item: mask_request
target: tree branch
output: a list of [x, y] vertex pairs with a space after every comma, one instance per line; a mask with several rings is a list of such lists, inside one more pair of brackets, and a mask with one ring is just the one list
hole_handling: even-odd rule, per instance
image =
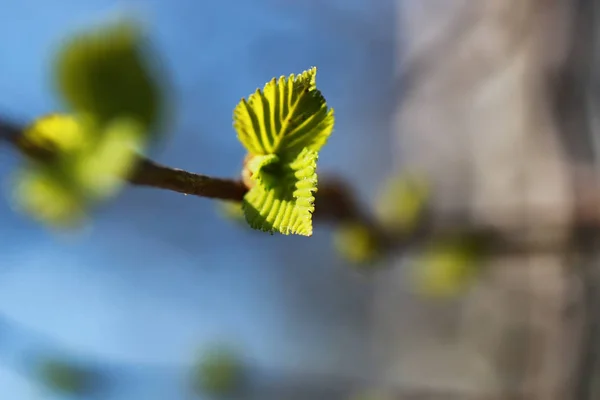
[[137, 171], [129, 178], [129, 182], [135, 185], [146, 186], [164, 189], [186, 194], [217, 199], [235, 201], [242, 201], [244, 196], [248, 189], [241, 180], [217, 178], [211, 177], [161, 165], [141, 156], [138, 164]]
[[[185, 194], [208, 198], [232, 201], [241, 201], [248, 190], [242, 179], [228, 179], [212, 177], [162, 165], [140, 155], [136, 171], [127, 179], [131, 184], [163, 189]], [[372, 219], [362, 211], [352, 195], [352, 191], [342, 182], [336, 179], [320, 183], [315, 202], [318, 206], [315, 213], [315, 217], [323, 220], [336, 221], [358, 221], [371, 228], [374, 232], [379, 231]], [[0, 118], [0, 141], [4, 140], [16, 148], [20, 148], [19, 140], [21, 136], [22, 128], [16, 124]]]
[[[531, 225], [524, 227], [527, 232], [514, 231], [510, 233], [470, 221], [467, 209], [454, 210], [443, 215], [433, 215], [430, 210], [420, 221], [417, 227], [409, 232], [391, 232], [376, 221], [357, 200], [351, 187], [338, 178], [323, 179], [316, 194], [314, 218], [323, 222], [343, 223], [348, 222], [358, 223], [367, 228], [372, 236], [380, 244], [382, 252], [402, 250], [419, 246], [432, 240], [465, 235], [474, 238], [484, 239], [489, 246], [488, 251], [495, 253], [518, 253], [534, 251], [555, 251], [551, 232], [560, 227], [552, 226], [543, 217], [535, 227], [536, 231], [542, 233], [533, 239], [529, 238]], [[227, 179], [211, 177], [161, 165], [140, 155], [137, 169], [128, 180], [133, 185], [152, 187], [196, 196], [229, 201], [242, 201], [248, 187], [242, 179]], [[573, 226], [575, 233], [589, 237], [600, 234], [600, 186], [585, 172], [578, 177], [584, 177], [575, 185], [576, 195]], [[15, 124], [0, 118], [0, 139], [19, 149], [22, 128]], [[549, 237], [543, 235], [548, 231]]]

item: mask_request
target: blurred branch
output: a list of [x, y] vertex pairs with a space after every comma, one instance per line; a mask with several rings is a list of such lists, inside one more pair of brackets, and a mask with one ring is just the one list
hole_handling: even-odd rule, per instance
[[[152, 187], [196, 196], [231, 201], [241, 201], [248, 190], [242, 179], [228, 179], [212, 177], [162, 165], [140, 155], [137, 169], [128, 180], [133, 185]], [[368, 216], [363, 213], [352, 195], [352, 191], [340, 181], [336, 180], [326, 181], [319, 186], [316, 202], [318, 206], [314, 216], [326, 220], [344, 221], [348, 220], [359, 221], [375, 229], [375, 225]], [[0, 139], [7, 142], [17, 148], [20, 147], [19, 140], [22, 128], [15, 124], [0, 117]]]
[[[316, 196], [315, 218], [323, 222], [345, 223], [350, 222], [362, 224], [380, 244], [384, 251], [403, 250], [421, 245], [435, 239], [453, 237], [460, 235], [484, 240], [487, 248], [490, 252], [513, 253], [521, 253], [533, 251], [554, 251], [553, 232], [564, 227], [554, 226], [542, 215], [534, 225], [537, 235], [531, 235], [531, 222], [521, 230], [518, 229], [508, 233], [495, 227], [470, 222], [470, 217], [466, 209], [455, 210], [439, 215], [434, 215], [430, 212], [421, 219], [417, 227], [409, 232], [391, 232], [376, 221], [356, 199], [353, 189], [340, 179], [331, 178], [322, 180]], [[248, 190], [242, 179], [227, 179], [211, 177], [161, 165], [149, 159], [140, 156], [138, 168], [128, 180], [131, 184], [169, 190], [175, 192], [209, 198], [231, 201], [241, 201]], [[579, 176], [583, 178], [575, 186], [576, 192], [575, 207], [573, 217], [573, 227], [577, 233], [589, 237], [599, 236], [600, 232], [600, 185], [592, 183], [594, 176], [587, 170]], [[18, 148], [22, 129], [17, 125], [5, 120], [0, 119], [0, 139], [5, 141]]]

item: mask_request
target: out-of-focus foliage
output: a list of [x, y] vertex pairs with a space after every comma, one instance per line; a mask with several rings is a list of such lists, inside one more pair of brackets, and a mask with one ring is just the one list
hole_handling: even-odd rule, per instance
[[[124, 178], [129, 175], [135, 166], [136, 154], [143, 136], [141, 126], [133, 119], [117, 119], [102, 126], [95, 125], [93, 119], [54, 114], [39, 119], [24, 132], [21, 138], [25, 154], [29, 155], [23, 167], [16, 171], [14, 196], [18, 206], [42, 222], [61, 227], [73, 227], [83, 222], [90, 207], [115, 195], [122, 186]], [[47, 159], [39, 159], [35, 153], [39, 148], [51, 156]]]
[[84, 395], [93, 390], [93, 384], [95, 381], [95, 375], [93, 372], [65, 361], [57, 359], [48, 359], [41, 362], [38, 368], [38, 372], [40, 380], [48, 389], [62, 394], [75, 395]]
[[63, 99], [73, 111], [92, 115], [100, 121], [107, 122], [126, 116], [137, 120], [143, 126], [143, 131], [149, 133], [156, 129], [163, 114], [163, 105], [164, 97], [160, 84], [165, 78], [157, 79], [158, 68], [153, 68], [149, 62], [156, 59], [145, 53], [149, 50], [139, 26], [130, 21], [121, 21], [109, 25], [103, 26], [75, 35], [63, 45], [56, 55], [54, 74], [58, 90]]
[[375, 204], [375, 214], [382, 225], [394, 230], [404, 232], [408, 232], [415, 228], [425, 209], [430, 194], [428, 185], [424, 180], [411, 175], [400, 174], [391, 178], [384, 184]]
[[379, 243], [368, 228], [359, 223], [346, 223], [338, 226], [334, 232], [333, 237], [333, 243], [336, 250], [342, 257], [351, 262], [364, 265], [376, 261], [381, 254]]
[[18, 206], [42, 222], [59, 227], [72, 227], [82, 224], [92, 207], [114, 196], [135, 167], [138, 153], [143, 153], [156, 135], [160, 120], [164, 113], [164, 97], [159, 80], [154, 75], [156, 71], [148, 60], [157, 58], [147, 54], [141, 31], [133, 22], [119, 22], [91, 29], [73, 36], [57, 52], [53, 70], [59, 93], [72, 114], [51, 114], [34, 121], [25, 131], [19, 141], [20, 148], [27, 157], [25, 164], [15, 175], [15, 199]]
[[193, 371], [193, 388], [199, 394], [206, 394], [219, 396], [230, 394], [238, 389], [241, 383], [242, 377], [242, 366], [240, 361], [236, 354], [231, 350], [222, 348], [212, 348], [203, 354]]
[[356, 393], [349, 398], [349, 400], [392, 400], [390, 396], [385, 394], [378, 390], [372, 389], [370, 390], [364, 391]]
[[238, 223], [242, 223], [247, 226], [241, 202], [231, 201], [216, 201], [217, 208], [217, 212], [222, 216], [226, 218], [234, 221]]
[[272, 233], [312, 235], [312, 213], [314, 209], [314, 193], [317, 187], [316, 164], [319, 150], [326, 142], [333, 129], [334, 122], [333, 109], [329, 108], [322, 94], [316, 87], [316, 68], [312, 68], [296, 76], [275, 78], [249, 96], [248, 100], [242, 99], [234, 111], [234, 125], [239, 139], [251, 156], [246, 164], [254, 185], [244, 199], [243, 208], [246, 219], [251, 227]]
[[482, 238], [459, 236], [433, 242], [427, 246], [414, 265], [414, 281], [417, 291], [426, 296], [439, 297], [456, 296], [463, 292], [473, 280], [477, 277], [485, 258], [485, 242]]

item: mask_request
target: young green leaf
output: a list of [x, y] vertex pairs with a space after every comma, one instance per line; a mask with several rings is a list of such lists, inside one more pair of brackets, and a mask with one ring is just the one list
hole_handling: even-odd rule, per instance
[[[268, 185], [264, 184], [264, 178], [257, 179], [257, 183], [246, 195], [243, 202], [244, 213], [247, 221], [252, 228], [272, 233], [276, 231], [285, 234], [297, 234], [307, 236], [312, 236], [312, 213], [314, 209], [314, 193], [317, 187], [316, 161], [318, 157], [316, 152], [306, 148], [291, 161], [285, 159], [276, 164], [268, 163], [262, 163], [263, 167], [268, 166], [273, 168], [269, 173], [271, 177]], [[256, 173], [260, 176], [265, 173], [259, 169]]]
[[314, 67], [298, 75], [282, 76], [267, 83], [262, 90], [258, 89], [246, 100], [242, 99], [234, 111], [234, 125], [239, 139], [250, 153], [244, 168], [244, 182], [249, 177], [250, 191], [246, 194], [243, 204], [244, 215], [251, 227], [272, 233], [276, 231], [285, 234], [312, 235], [312, 213], [314, 209], [314, 193], [317, 188], [316, 162], [320, 148], [325, 144], [332, 131], [334, 122], [333, 110], [329, 108], [322, 94], [316, 87], [316, 69]]
[[162, 114], [163, 96], [158, 81], [154, 75], [156, 71], [150, 64], [150, 57], [146, 57], [141, 30], [131, 22], [119, 22], [81, 33], [68, 40], [61, 48], [57, 54], [54, 66], [54, 74], [60, 94], [73, 111], [92, 115], [102, 123], [121, 117], [128, 117], [136, 119], [144, 126], [146, 133], [150, 133], [157, 125]]
[[242, 99], [234, 111], [234, 126], [241, 142], [251, 154], [260, 155], [275, 154], [279, 155], [297, 153], [306, 147], [317, 152], [324, 145], [332, 131], [334, 122], [333, 109], [328, 108], [326, 101], [320, 91], [316, 89], [316, 68], [313, 67], [297, 76], [293, 74], [286, 78], [282, 76], [278, 79], [274, 78], [264, 86], [263, 90], [258, 89], [249, 96], [248, 100]]

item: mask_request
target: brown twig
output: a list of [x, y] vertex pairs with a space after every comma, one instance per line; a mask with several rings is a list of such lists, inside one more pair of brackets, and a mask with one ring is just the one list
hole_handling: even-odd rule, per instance
[[[479, 224], [470, 223], [464, 209], [442, 215], [425, 214], [416, 228], [408, 232], [392, 232], [377, 222], [356, 199], [352, 188], [340, 179], [330, 178], [321, 180], [316, 197], [314, 218], [322, 222], [345, 223], [357, 223], [367, 228], [372, 237], [380, 244], [384, 253], [392, 249], [401, 250], [420, 246], [433, 240], [460, 236], [484, 240], [488, 251], [502, 253], [518, 253], [534, 251], [554, 251], [555, 242], [543, 236], [528, 240], [528, 235], [518, 231], [510, 232]], [[248, 188], [242, 179], [227, 179], [211, 177], [161, 165], [144, 157], [140, 157], [137, 169], [128, 179], [131, 184], [168, 190], [180, 193], [215, 199], [241, 202]], [[600, 185], [591, 185], [589, 177], [585, 177], [576, 186], [576, 202], [573, 225], [576, 231], [589, 237], [600, 233]], [[18, 148], [23, 146], [20, 126], [0, 119], [0, 139], [5, 141]], [[545, 219], [540, 219], [539, 232], [550, 232], [563, 227], [549, 226]]]
[[[231, 201], [241, 201], [248, 190], [242, 179], [228, 179], [212, 177], [162, 165], [144, 157], [140, 156], [136, 171], [127, 179], [131, 184], [163, 189], [196, 196]], [[356, 202], [352, 195], [352, 191], [342, 182], [336, 179], [321, 181], [316, 197], [317, 211], [314, 216], [322, 220], [345, 221], [357, 221], [369, 226], [376, 232], [375, 225], [370, 217], [363, 212]], [[22, 128], [16, 124], [0, 119], [0, 139], [5, 141], [18, 148], [22, 147], [21, 136]]]

